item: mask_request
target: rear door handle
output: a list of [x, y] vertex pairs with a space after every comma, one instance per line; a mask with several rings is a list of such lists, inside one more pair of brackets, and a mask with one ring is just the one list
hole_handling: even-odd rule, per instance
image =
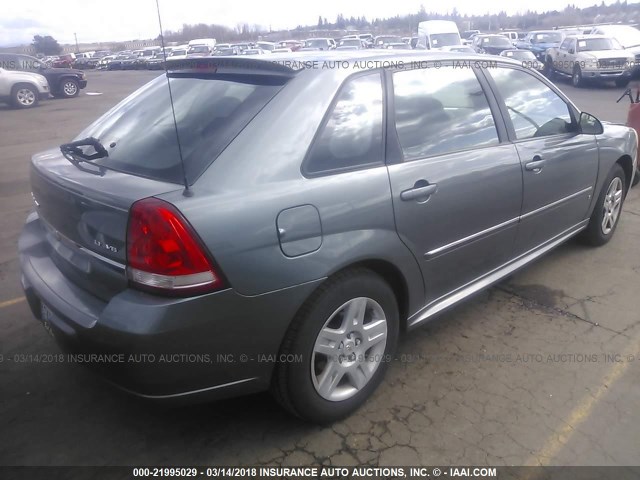
[[437, 184], [429, 184], [422, 186], [416, 186], [420, 184], [417, 182], [415, 187], [401, 192], [400, 196], [401, 200], [405, 201], [418, 200], [422, 200], [426, 201], [429, 197], [437, 191]]
[[540, 157], [540, 156], [537, 155], [533, 157], [533, 160], [525, 164], [525, 168], [527, 171], [531, 171], [535, 173], [537, 173], [541, 171], [546, 162], [545, 160]]

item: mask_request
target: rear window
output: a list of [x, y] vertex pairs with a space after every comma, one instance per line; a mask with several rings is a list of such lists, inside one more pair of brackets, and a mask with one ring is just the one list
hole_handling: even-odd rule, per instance
[[77, 139], [92, 137], [97, 138], [108, 151], [109, 156], [93, 162], [114, 170], [175, 183], [183, 183], [183, 174], [180, 159], [180, 149], [184, 160], [187, 182], [191, 185], [284, 85], [286, 78], [270, 75], [240, 75], [218, 74], [197, 76], [173, 74], [170, 79], [177, 128], [177, 136], [171, 105], [167, 78], [163, 74], [127, 98], [78, 135]]

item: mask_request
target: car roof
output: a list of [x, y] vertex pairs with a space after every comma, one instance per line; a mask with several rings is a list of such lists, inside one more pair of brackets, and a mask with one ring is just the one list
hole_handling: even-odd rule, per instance
[[422, 50], [396, 50], [392, 49], [378, 50], [361, 50], [303, 51], [275, 53], [263, 56], [250, 58], [234, 56], [213, 56], [171, 61], [167, 61], [168, 70], [175, 72], [188, 71], [206, 73], [206, 61], [215, 72], [224, 69], [259, 74], [267, 73], [291, 75], [304, 70], [322, 70], [323, 62], [348, 62], [349, 66], [345, 68], [355, 71], [374, 70], [382, 66], [409, 65], [413, 62], [432, 61], [453, 61], [457, 62], [466, 61], [495, 62], [507, 64], [520, 65], [520, 63], [509, 59], [505, 57], [493, 56], [489, 59], [486, 55], [472, 53]]

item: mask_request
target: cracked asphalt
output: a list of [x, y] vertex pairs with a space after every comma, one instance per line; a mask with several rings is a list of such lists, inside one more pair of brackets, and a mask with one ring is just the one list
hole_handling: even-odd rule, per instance
[[[285, 414], [267, 394], [201, 405], [175, 408], [153, 406], [114, 390], [80, 366], [26, 361], [28, 355], [60, 352], [40, 324], [34, 320], [21, 296], [16, 249], [17, 236], [31, 205], [28, 181], [29, 155], [73, 137], [85, 125], [158, 73], [150, 72], [89, 72], [88, 92], [102, 93], [69, 100], [51, 100], [30, 111], [12, 111], [0, 105], [0, 351], [0, 465], [310, 465], [583, 465], [638, 465], [640, 454], [640, 187], [629, 193], [615, 238], [607, 246], [593, 250], [571, 241], [524, 270], [404, 337], [383, 384], [363, 408], [346, 420], [327, 427], [310, 426]], [[610, 121], [625, 122], [627, 104], [615, 102], [622, 90], [609, 87], [576, 90], [561, 80], [560, 85], [582, 109]]]

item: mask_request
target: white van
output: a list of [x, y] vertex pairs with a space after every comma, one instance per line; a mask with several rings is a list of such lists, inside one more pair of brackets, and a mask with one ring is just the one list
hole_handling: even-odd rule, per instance
[[458, 28], [455, 22], [443, 20], [431, 20], [420, 22], [418, 26], [418, 37], [417, 48], [428, 49], [440, 49], [443, 47], [461, 45], [462, 43]]

